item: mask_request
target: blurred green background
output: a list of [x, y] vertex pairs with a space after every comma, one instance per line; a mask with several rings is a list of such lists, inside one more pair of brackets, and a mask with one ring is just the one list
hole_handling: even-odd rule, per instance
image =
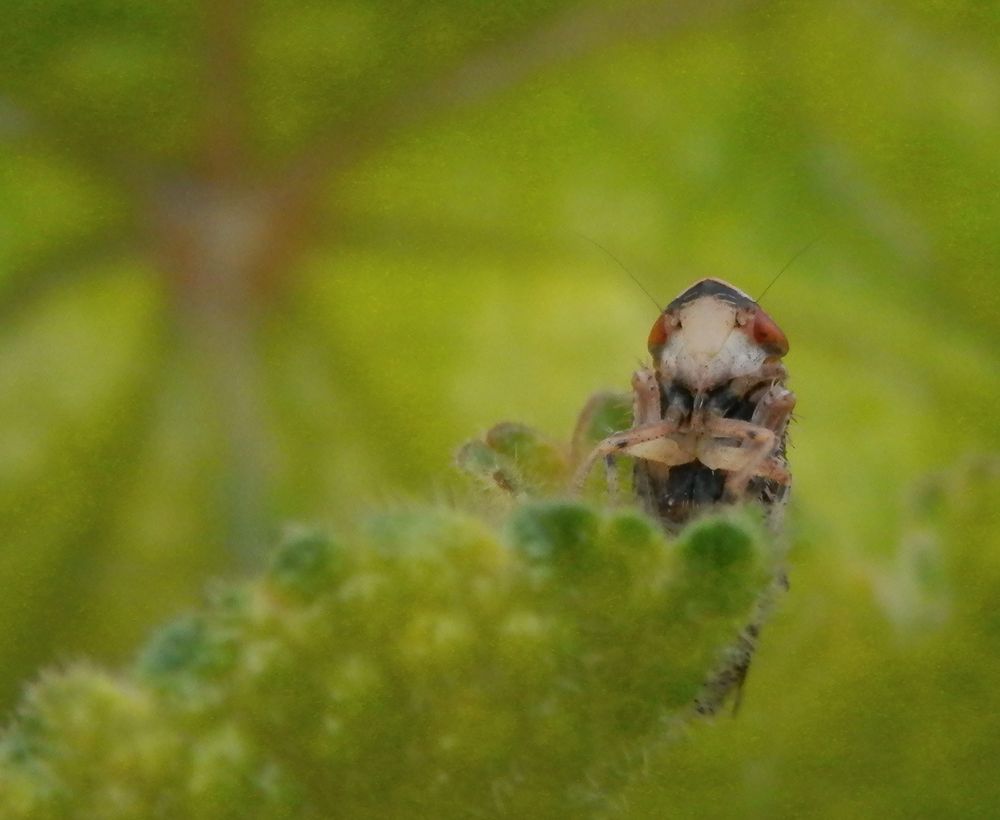
[[391, 2], [41, 0], [4, 6], [0, 63], [0, 698], [5, 714], [40, 668], [85, 655], [113, 665], [129, 657], [151, 626], [195, 602], [208, 577], [251, 572], [286, 521], [349, 526], [366, 507], [447, 496], [454, 446], [500, 419], [518, 419], [566, 439], [580, 405], [597, 388], [626, 388], [656, 313], [644, 294], [581, 234], [611, 248], [662, 302], [702, 275], [719, 276], [756, 295], [800, 248], [820, 236], [763, 300], [792, 342], [787, 362], [800, 403], [793, 435], [792, 590], [764, 642], [739, 719], [700, 729], [666, 754], [624, 800], [629, 814], [899, 816], [991, 816], [1000, 801], [1000, 619], [986, 603], [1000, 586], [996, 467], [983, 460], [1000, 448], [1000, 5], [992, 2]]

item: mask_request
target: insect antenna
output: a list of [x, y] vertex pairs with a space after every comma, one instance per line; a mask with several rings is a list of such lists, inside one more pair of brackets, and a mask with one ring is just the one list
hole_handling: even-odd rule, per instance
[[663, 313], [663, 308], [659, 302], [641, 282], [612, 252], [592, 238], [581, 233], [574, 231], [576, 235], [592, 244], [600, 250], [621, 268], [625, 273], [650, 300], [657, 308], [658, 312]]
[[795, 261], [803, 255], [821, 239], [823, 235], [818, 235], [797, 251], [781, 269], [775, 277], [770, 282], [761, 294], [754, 300], [759, 303], [770, 289], [778, 280], [791, 266]]

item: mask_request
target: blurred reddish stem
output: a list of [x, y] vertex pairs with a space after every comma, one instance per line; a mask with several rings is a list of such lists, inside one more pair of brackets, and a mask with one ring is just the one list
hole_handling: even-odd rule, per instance
[[271, 435], [255, 335], [263, 305], [286, 285], [295, 259], [318, 224], [330, 186], [338, 174], [356, 165], [404, 130], [489, 101], [527, 80], [594, 52], [621, 43], [683, 32], [744, 4], [738, 0], [707, 2], [642, 2], [629, 5], [594, 5], [569, 10], [490, 49], [472, 51], [439, 73], [373, 106], [356, 121], [318, 138], [277, 177], [253, 185], [246, 117], [244, 48], [247, 6], [239, 0], [212, 0], [206, 3], [206, 112], [202, 174], [186, 182], [172, 181], [153, 187], [150, 208], [157, 263], [166, 270], [176, 298], [202, 350], [229, 443], [231, 542], [238, 551], [258, 549], [265, 541]]
[[374, 154], [404, 131], [488, 102], [532, 78], [604, 49], [625, 43], [681, 34], [744, 8], [748, 0], [665, 0], [585, 5], [565, 10], [495, 45], [477, 45], [434, 75], [416, 79], [410, 86], [374, 103], [353, 121], [318, 136], [279, 172], [264, 178], [255, 168], [247, 95], [246, 39], [254, 5], [240, 0], [204, 0], [202, 41], [204, 89], [202, 144], [187, 174], [159, 172], [128, 151], [87, 144], [23, 114], [27, 139], [77, 147], [76, 156], [105, 180], [118, 181], [140, 205], [145, 231], [139, 238], [168, 283], [183, 327], [201, 352], [221, 424], [228, 437], [232, 543], [242, 551], [265, 542], [270, 432], [256, 336], [267, 305], [291, 283], [295, 260], [315, 236], [337, 177]]
[[252, 5], [244, 0], [208, 0], [204, 3], [205, 15], [205, 57], [203, 154], [202, 159], [205, 176], [224, 184], [241, 179], [247, 172], [248, 115], [245, 89], [246, 63], [243, 49], [246, 38], [247, 13]]

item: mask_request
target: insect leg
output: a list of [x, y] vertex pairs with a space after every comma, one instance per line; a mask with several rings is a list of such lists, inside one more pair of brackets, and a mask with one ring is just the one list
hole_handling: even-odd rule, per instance
[[728, 412], [736, 402], [747, 397], [756, 403], [758, 396], [768, 392], [772, 386], [780, 385], [787, 377], [787, 373], [781, 362], [770, 362], [765, 364], [752, 374], [735, 378], [723, 387], [714, 391], [705, 404], [705, 409], [724, 417], [729, 416]]
[[777, 436], [781, 438], [785, 432], [797, 399], [793, 393], [780, 385], [774, 385], [769, 388], [757, 399], [757, 403], [751, 418], [751, 422], [771, 430]]
[[609, 454], [604, 457], [605, 469], [605, 477], [607, 489], [612, 503], [617, 504], [619, 499], [619, 478], [615, 458], [613, 454]]
[[672, 465], [685, 463], [693, 458], [686, 436], [678, 436], [678, 423], [671, 421], [662, 421], [639, 425], [634, 428], [611, 435], [598, 444], [577, 470], [572, 485], [573, 492], [578, 494], [597, 460], [618, 454], [622, 454]]
[[[633, 373], [632, 384], [632, 415], [633, 425], [642, 425], [660, 422], [660, 388], [654, 372], [646, 367]], [[607, 484], [610, 496], [617, 497], [618, 491], [618, 475], [615, 463], [616, 450], [603, 454]], [[592, 454], [581, 469], [580, 476], [584, 468], [588, 473], [599, 454]], [[594, 397], [583, 414], [595, 412], [589, 408], [598, 397]], [[585, 476], [579, 479], [581, 486]], [[577, 440], [583, 439], [575, 436]], [[586, 417], [582, 414], [581, 419]]]
[[592, 450], [595, 445], [612, 432], [634, 426], [633, 398], [623, 392], [604, 391], [591, 396], [578, 417], [571, 443], [571, 456], [575, 463]]
[[635, 372], [632, 377], [633, 399], [633, 409], [634, 425], [640, 425], [661, 421], [660, 386], [655, 374], [646, 367]]
[[779, 439], [775, 432], [763, 426], [739, 420], [714, 417], [707, 420], [704, 430], [705, 435], [699, 440], [697, 458], [713, 469], [724, 469], [729, 471], [725, 486], [726, 495], [732, 498], [741, 498], [752, 476], [762, 476], [787, 484], [791, 477], [781, 459], [772, 456], [779, 443]]

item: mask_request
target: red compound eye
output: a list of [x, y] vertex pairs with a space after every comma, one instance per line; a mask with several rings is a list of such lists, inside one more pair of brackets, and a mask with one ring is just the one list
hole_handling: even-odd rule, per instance
[[659, 314], [650, 331], [648, 338], [648, 350], [655, 358], [659, 351], [666, 342], [669, 336], [671, 328], [666, 314]]
[[755, 342], [774, 355], [783, 356], [788, 352], [789, 346], [785, 335], [770, 316], [759, 307], [755, 312], [752, 324], [752, 336]]

